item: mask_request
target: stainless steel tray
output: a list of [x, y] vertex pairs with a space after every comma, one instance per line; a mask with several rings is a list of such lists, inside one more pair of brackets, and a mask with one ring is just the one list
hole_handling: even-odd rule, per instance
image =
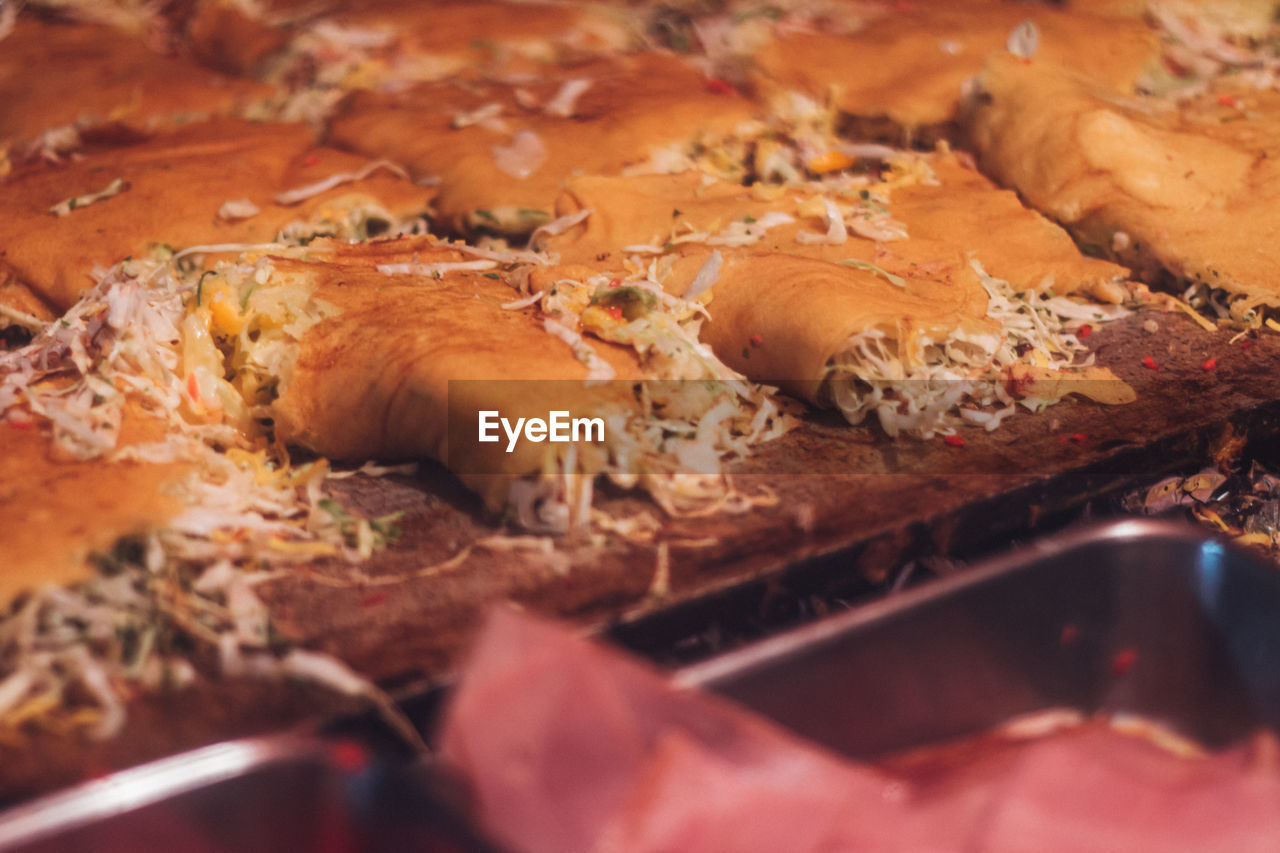
[[841, 753], [866, 758], [987, 729], [1016, 714], [1062, 705], [1085, 711], [1124, 711], [1145, 714], [1211, 746], [1232, 742], [1261, 726], [1280, 727], [1280, 574], [1244, 553], [1189, 526], [1151, 519], [1131, 519], [1066, 532], [976, 566], [957, 575], [819, 621], [679, 671], [678, 681], [724, 694]]
[[0, 812], [0, 851], [127, 853], [140, 850], [225, 851], [278, 851], [282, 853], [419, 850], [446, 853], [481, 853], [492, 850], [462, 818], [447, 779], [430, 761], [382, 760], [357, 741], [298, 734], [284, 734], [221, 743], [111, 774]]
[[[721, 693], [847, 755], [867, 758], [989, 728], [1016, 714], [1052, 707], [1136, 712], [1155, 718], [1209, 745], [1226, 744], [1262, 726], [1280, 727], [1280, 574], [1191, 526], [1152, 520], [1125, 520], [1056, 535], [958, 574], [787, 632], [676, 672], [676, 681]], [[429, 761], [382, 760], [355, 742], [300, 734], [223, 743], [102, 778], [0, 813], [0, 851], [176, 849], [209, 850], [493, 850], [467, 825], [449, 780]]]

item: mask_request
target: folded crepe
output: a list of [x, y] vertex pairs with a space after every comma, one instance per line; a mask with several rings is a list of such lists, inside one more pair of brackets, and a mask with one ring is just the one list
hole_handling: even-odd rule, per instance
[[1142, 21], [1105, 18], [1056, 10], [1041, 5], [991, 2], [949, 3], [925, 1], [895, 6], [846, 35], [819, 31], [788, 34], [767, 40], [752, 56], [757, 83], [765, 90], [798, 90], [831, 103], [869, 134], [895, 139], [951, 137], [965, 81], [980, 71], [984, 56], [1004, 48], [1015, 28], [1030, 20], [1035, 27], [1034, 49], [1037, 59], [1073, 66], [1114, 91], [1131, 91], [1146, 69], [1160, 60], [1159, 45], [1154, 33]]
[[[314, 145], [310, 131], [301, 125], [257, 124], [227, 119], [197, 124], [132, 145], [90, 151], [81, 158], [57, 164], [41, 164], [19, 170], [0, 185], [0, 232], [6, 235], [0, 254], [0, 269], [58, 311], [67, 308], [92, 284], [94, 267], [106, 268], [128, 256], [144, 256], [159, 243], [176, 250], [195, 245], [270, 242], [289, 223], [312, 220], [316, 227], [301, 231], [366, 237], [371, 225], [385, 227], [426, 214], [434, 191], [407, 182], [391, 168], [368, 170], [369, 162], [362, 157]], [[321, 183], [335, 178], [331, 188]]]
[[[922, 341], [945, 341], [961, 333], [972, 335], [994, 334], [998, 327], [986, 319], [987, 295], [973, 269], [958, 255], [931, 270], [929, 278], [913, 273], [910, 259], [885, 256], [878, 265], [883, 273], [834, 261], [779, 252], [731, 251], [724, 254], [708, 307], [712, 318], [703, 329], [703, 339], [731, 367], [760, 382], [779, 387], [813, 403], [830, 403], [825, 386], [831, 365], [854, 346], [853, 341], [868, 334], [886, 337], [906, 361]], [[714, 250], [692, 249], [681, 252], [664, 284], [676, 295], [686, 295]]]
[[[82, 460], [63, 458], [43, 431], [41, 418], [0, 421], [0, 546], [5, 558], [0, 563], [0, 608], [20, 592], [47, 584], [66, 585], [91, 578], [99, 570], [94, 561], [109, 553], [123, 539], [154, 531], [183, 508], [173, 489], [190, 468], [182, 463], [113, 462], [101, 458]], [[120, 446], [155, 440], [164, 429], [160, 423], [134, 408], [128, 408], [121, 426]]]
[[[902, 382], [929, 401], [940, 400], [966, 380], [1019, 369], [1028, 395], [1054, 400], [1074, 391], [1110, 404], [1133, 400], [1133, 391], [1102, 369], [1046, 370], [1070, 366], [1081, 345], [1064, 337], [1065, 318], [1056, 314], [1040, 329], [1058, 329], [1042, 336], [1017, 332], [1031, 314], [1088, 310], [1112, 315], [1115, 309], [1080, 305], [1049, 293], [1119, 289], [1124, 269], [1080, 256], [1065, 233], [965, 169], [951, 155], [941, 155], [938, 187], [924, 181], [885, 191], [851, 188], [842, 193], [816, 185], [750, 189], [695, 174], [573, 179], [556, 212], [582, 221], [546, 239], [547, 248], [567, 262], [620, 269], [646, 264], [671, 294], [705, 300], [710, 317], [701, 336], [726, 364], [754, 380], [776, 386], [817, 404], [837, 402], [855, 424], [869, 411], [860, 391], [841, 403], [834, 386]], [[981, 231], [981, 223], [1007, 224], [1009, 234], [1028, 242], [1004, 244]], [[970, 199], [971, 217], [991, 216], [977, 224], [949, 220], [965, 207], [950, 198]], [[554, 286], [555, 270], [534, 270], [530, 282], [534, 290]], [[936, 424], [930, 416], [905, 422], [927, 432]], [[880, 412], [882, 424], [896, 433], [892, 409]], [[907, 196], [899, 218], [898, 194]]]
[[174, 126], [204, 117], [240, 113], [256, 101], [270, 97], [274, 89], [249, 80], [230, 78], [179, 58], [162, 55], [148, 48], [142, 41], [110, 27], [91, 24], [49, 23], [25, 16], [18, 19], [0, 51], [0, 150], [8, 143], [31, 140], [48, 131], [74, 124], [85, 126], [110, 123], [145, 131]]
[[[559, 472], [556, 464], [568, 446], [521, 440], [510, 453], [506, 436], [495, 442], [479, 441], [479, 412], [494, 411], [514, 424], [518, 418], [547, 418], [551, 410], [569, 411], [573, 417], [605, 417], [639, 411], [629, 382], [646, 376], [634, 351], [602, 342], [572, 344], [554, 335], [532, 309], [505, 309], [519, 294], [492, 276], [497, 264], [429, 239], [344, 245], [331, 242], [315, 245], [315, 259], [269, 257], [269, 273], [244, 302], [247, 320], [233, 364], [240, 365], [240, 383], [258, 371], [277, 439], [340, 460], [432, 458], [445, 464], [495, 508], [503, 505], [511, 482], [527, 475]], [[286, 355], [278, 358], [276, 292], [288, 290], [287, 305], [312, 318], [300, 332], [296, 316], [284, 323]], [[589, 473], [594, 463], [585, 441], [578, 448], [580, 462]], [[620, 381], [590, 384], [601, 372]]]
[[526, 234], [548, 221], [563, 180], [575, 174], [617, 174], [624, 170], [669, 171], [684, 169], [707, 142], [731, 136], [754, 112], [750, 101], [721, 85], [710, 84], [702, 74], [670, 55], [642, 53], [570, 66], [551, 66], [535, 77], [507, 83], [462, 79], [418, 86], [403, 92], [357, 92], [333, 120], [331, 143], [369, 156], [388, 157], [406, 165], [417, 179], [439, 179], [438, 220], [448, 228]]
[[1081, 242], [1110, 255], [1149, 278], [1163, 271], [1204, 287], [1243, 295], [1241, 306], [1280, 305], [1280, 289], [1274, 273], [1280, 264], [1280, 119], [1280, 92], [1251, 86], [1247, 76], [1224, 78], [1202, 93], [1176, 101], [1157, 99], [1115, 99], [1076, 74], [1037, 60], [1027, 64], [1006, 53], [991, 56], [968, 124], [984, 170], [1022, 195], [1028, 203], [1070, 228]]

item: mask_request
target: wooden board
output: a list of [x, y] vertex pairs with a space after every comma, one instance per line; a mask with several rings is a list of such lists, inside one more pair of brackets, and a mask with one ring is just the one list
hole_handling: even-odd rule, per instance
[[[878, 579], [908, 559], [998, 542], [1035, 529], [1041, 520], [1105, 493], [1201, 463], [1227, 435], [1270, 435], [1280, 422], [1280, 339], [1267, 333], [1247, 345], [1228, 344], [1232, 331], [1205, 332], [1182, 314], [1147, 311], [1100, 330], [1089, 339], [1099, 360], [1138, 390], [1137, 402], [1116, 408], [1069, 400], [1038, 415], [1018, 414], [996, 431], [964, 430], [965, 447], [953, 447], [940, 440], [888, 439], [877, 428], [851, 428], [831, 413], [815, 413], [801, 429], [765, 447], [734, 471], [742, 491], [776, 493], [776, 504], [740, 515], [664, 520], [654, 543], [634, 544], [613, 536], [602, 543], [563, 543], [554, 557], [527, 550], [500, 552], [478, 549], [467, 560], [421, 577], [411, 576], [454, 555], [466, 544], [496, 531], [474, 502], [439, 469], [411, 481], [349, 482], [345, 498], [369, 514], [405, 509], [405, 538], [363, 570], [386, 584], [334, 586], [298, 576], [263, 589], [281, 624], [300, 642], [331, 652], [380, 679], [446, 675], [485, 604], [507, 599], [540, 612], [569, 617], [592, 629], [645, 616], [756, 579], [777, 576], [809, 559], [842, 552], [850, 573]], [[599, 504], [612, 514], [658, 513], [645, 499], [612, 495]], [[658, 562], [658, 542], [668, 543], [670, 587], [662, 596], [651, 591]], [[1154, 335], [1141, 328], [1151, 318], [1160, 326]], [[1148, 355], [1160, 369], [1143, 366]], [[1201, 367], [1212, 356], [1215, 369]]]
[[[813, 413], [801, 429], [764, 448], [735, 472], [744, 490], [772, 489], [778, 502], [743, 515], [664, 521], [654, 543], [634, 544], [615, 537], [596, 543], [561, 543], [555, 555], [477, 549], [464, 561], [438, 569], [468, 544], [501, 531], [473, 498], [439, 467], [413, 478], [351, 479], [342, 482], [341, 498], [368, 516], [403, 509], [405, 534], [396, 546], [360, 568], [373, 582], [355, 582], [348, 567], [320, 566], [259, 587], [282, 631], [307, 646], [333, 653], [377, 679], [412, 690], [449, 675], [486, 605], [509, 600], [537, 611], [569, 618], [593, 632], [627, 625], [649, 640], [637, 644], [662, 657], [662, 640], [649, 626], [682, 609], [697, 611], [699, 602], [730, 601], [733, 590], [789, 578], [819, 557], [830, 581], [885, 578], [906, 560], [998, 547], [1093, 498], [1202, 464], [1228, 444], [1280, 435], [1280, 336], [1264, 334], [1246, 349], [1226, 330], [1208, 334], [1181, 314], [1146, 312], [1097, 331], [1089, 340], [1099, 359], [1138, 390], [1138, 401], [1122, 408], [1067, 401], [1039, 415], [1018, 414], [993, 433], [966, 429], [963, 449], [935, 440], [889, 440], [874, 428], [851, 428], [831, 414]], [[350, 710], [351, 703], [303, 686], [228, 682], [135, 701], [125, 733], [113, 741], [90, 745], [39, 734], [19, 751], [10, 751], [0, 781], [0, 801], [62, 786], [87, 774], [125, 766], [222, 738], [254, 733]], [[657, 511], [643, 498], [610, 494], [599, 505], [615, 515]], [[659, 542], [669, 543], [670, 581], [666, 595], [651, 594]], [[1143, 322], [1154, 317], [1160, 326], [1155, 335], [1142, 331]], [[1215, 370], [1201, 369], [1210, 356], [1218, 359]], [[1149, 355], [1160, 370], [1142, 366]]]

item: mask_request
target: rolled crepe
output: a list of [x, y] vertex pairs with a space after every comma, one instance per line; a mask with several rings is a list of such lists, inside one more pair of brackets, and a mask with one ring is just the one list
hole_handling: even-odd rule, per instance
[[[114, 547], [121, 538], [156, 530], [183, 509], [172, 491], [191, 467], [180, 463], [163, 464], [59, 459], [38, 421], [20, 427], [11, 422], [0, 422], [0, 553], [0, 607], [18, 593], [45, 584], [64, 585], [92, 578], [97, 570], [91, 558]], [[163, 425], [128, 407], [121, 428], [120, 447], [161, 438]]]
[[985, 172], [1016, 190], [1035, 207], [1068, 226], [1081, 241], [1106, 252], [1150, 278], [1163, 270], [1178, 277], [1247, 296], [1251, 302], [1280, 306], [1280, 287], [1274, 274], [1280, 262], [1280, 94], [1225, 77], [1204, 94], [1172, 104], [1158, 100], [1120, 101], [1106, 95], [1080, 76], [1045, 63], [1026, 64], [1007, 54], [992, 55], [981, 78], [982, 96], [977, 100], [968, 126]]
[[367, 205], [400, 219], [427, 213], [433, 193], [380, 168], [361, 180], [344, 182], [291, 203], [281, 203], [276, 196], [337, 175], [355, 175], [370, 164], [363, 157], [313, 145], [310, 130], [300, 125], [254, 124], [230, 119], [194, 125], [137, 144], [92, 151], [82, 158], [59, 164], [43, 164], [19, 171], [6, 180], [0, 198], [0, 233], [6, 234], [0, 256], [0, 267], [56, 309], [67, 309], [92, 282], [94, 266], [106, 268], [128, 256], [144, 256], [155, 243], [179, 249], [191, 245], [271, 242], [286, 223], [320, 217], [342, 220], [346, 210]]
[[[635, 413], [639, 408], [629, 382], [646, 376], [633, 351], [598, 341], [590, 342], [597, 358], [608, 363], [619, 381], [589, 384], [590, 368], [567, 342], [550, 334], [534, 311], [502, 308], [517, 296], [511, 288], [479, 271], [454, 267], [477, 259], [445, 245], [418, 240], [337, 246], [322, 260], [274, 259], [271, 281], [302, 285], [329, 315], [300, 336], [292, 365], [284, 369], [271, 410], [278, 440], [300, 445], [334, 459], [434, 459], [444, 463], [493, 507], [502, 506], [511, 481], [527, 475], [555, 471], [554, 460], [568, 449], [563, 445], [522, 441], [509, 453], [507, 440], [485, 444], [478, 440], [479, 411], [493, 411], [513, 422], [522, 417], [546, 418], [553, 409], [571, 412], [573, 418]], [[418, 272], [388, 274], [377, 267], [401, 263]], [[584, 440], [580, 462], [591, 465]]]
[[564, 180], [574, 174], [616, 174], [627, 168], [668, 172], [667, 159], [683, 165], [700, 144], [729, 137], [753, 114], [752, 104], [736, 93], [709, 85], [703, 75], [670, 55], [643, 53], [568, 67], [554, 66], [531, 80], [509, 83], [461, 79], [416, 87], [402, 93], [358, 92], [333, 120], [332, 144], [372, 156], [389, 157], [408, 166], [416, 178], [438, 178], [440, 192], [436, 203], [440, 222], [452, 229], [527, 233], [548, 220]]
[[[998, 320], [988, 317], [988, 293], [971, 260], [979, 260], [990, 275], [1007, 280], [1011, 292], [1118, 289], [1124, 268], [1082, 257], [1065, 233], [947, 156], [938, 157], [941, 186], [909, 185], [888, 191], [888, 214], [896, 224], [905, 222], [906, 238], [879, 241], [847, 233], [844, 225], [871, 211], [884, 212], [879, 203], [856, 192], [822, 195], [813, 187], [790, 187], [780, 193], [710, 181], [700, 174], [573, 179], [556, 210], [565, 217], [591, 210], [581, 222], [546, 241], [562, 259], [590, 266], [626, 266], [628, 257], [659, 257], [656, 268], [666, 290], [686, 298], [706, 292], [710, 317], [701, 336], [732, 369], [816, 403], [828, 402], [824, 386], [833, 364], [846, 361], [858, 349], [855, 337], [874, 332], [907, 369], [926, 345], [961, 340], [999, 341], [1004, 333]], [[1131, 390], [1104, 371], [1069, 376], [1105, 381], [1058, 383], [1056, 397], [1073, 390], [1112, 404], [1133, 399]], [[981, 227], [987, 223], [1008, 225], [1007, 234], [1027, 241], [1006, 243], [1006, 233], [984, 234]], [[534, 271], [534, 287], [550, 287], [554, 272]], [[975, 222], [952, 223], [969, 199]], [[858, 375], [868, 380], [901, 378], [873, 375], [873, 365], [865, 364]], [[1049, 395], [1047, 381], [1035, 389]]]
[[[823, 259], [779, 252], [738, 250], [690, 246], [677, 250], [662, 282], [669, 293], [686, 298], [708, 264], [716, 267], [708, 308], [712, 319], [702, 328], [701, 337], [724, 363], [754, 380], [773, 385], [815, 403], [827, 403], [822, 391], [831, 361], [849, 348], [850, 338], [868, 331], [882, 332], [907, 352], [920, 335], [943, 340], [958, 330], [990, 333], [998, 328], [984, 318], [988, 299], [975, 272], [959, 255], [943, 267], [935, 265], [930, 279], [911, 275], [912, 261], [896, 256], [884, 256], [879, 269], [902, 282], [900, 286], [877, 272]], [[559, 277], [585, 275], [591, 268], [551, 268], [533, 270], [529, 281], [534, 289], [546, 289]], [[711, 257], [720, 252], [719, 265]]]

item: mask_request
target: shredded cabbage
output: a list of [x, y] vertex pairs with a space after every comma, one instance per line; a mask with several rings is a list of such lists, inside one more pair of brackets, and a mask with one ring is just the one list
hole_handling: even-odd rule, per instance
[[851, 424], [860, 424], [873, 413], [887, 434], [928, 437], [968, 422], [994, 431], [1019, 403], [1035, 410], [1056, 401], [1016, 393], [1010, 388], [1009, 369], [1016, 365], [1033, 365], [1066, 372], [1093, 364], [1093, 356], [1079, 357], [1088, 349], [1073, 333], [1082, 317], [1095, 324], [1110, 322], [1130, 313], [1123, 307], [1081, 303], [1062, 297], [1043, 298], [1029, 291], [1015, 292], [1007, 282], [989, 275], [976, 260], [971, 262], [988, 295], [987, 317], [1000, 325], [997, 334], [956, 329], [937, 341], [921, 335], [908, 342], [898, 337], [895, 331], [876, 327], [854, 335], [828, 366], [824, 391]]

